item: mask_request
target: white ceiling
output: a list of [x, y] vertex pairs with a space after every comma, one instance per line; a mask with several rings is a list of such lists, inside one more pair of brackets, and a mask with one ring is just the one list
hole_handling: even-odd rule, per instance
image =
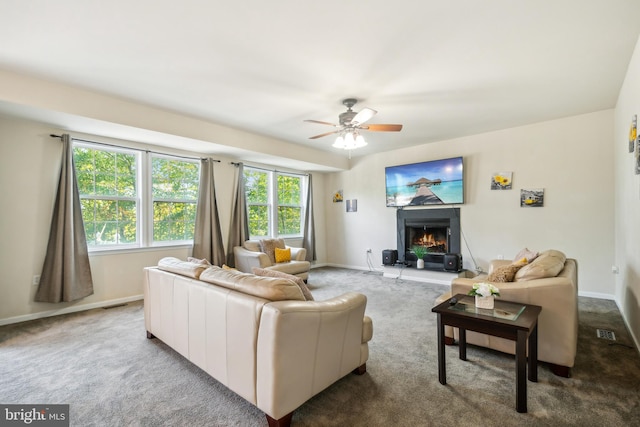
[[307, 139], [333, 128], [302, 122], [307, 118], [337, 123], [343, 97], [354, 97], [361, 100], [354, 110], [367, 106], [379, 111], [369, 123], [404, 123], [401, 133], [365, 133], [370, 145], [352, 154], [362, 155], [606, 109], [614, 107], [640, 30], [640, 0], [394, 0], [349, 1], [261, 0], [230, 1], [194, 0], [106, 0], [0, 0], [0, 69], [64, 83], [291, 142], [338, 153], [331, 145], [334, 138]]

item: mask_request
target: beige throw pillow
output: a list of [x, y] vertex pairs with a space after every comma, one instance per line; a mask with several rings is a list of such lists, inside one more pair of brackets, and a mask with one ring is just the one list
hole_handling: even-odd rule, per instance
[[543, 252], [532, 262], [518, 271], [515, 277], [515, 281], [522, 281], [533, 280], [542, 278], [555, 277], [561, 272], [564, 267], [566, 257], [562, 252], [555, 250], [549, 250], [544, 252]]
[[260, 239], [260, 245], [261, 251], [265, 253], [270, 259], [272, 264], [276, 264], [275, 251], [276, 246], [281, 249], [285, 249], [286, 247], [283, 239]]
[[297, 276], [274, 270], [254, 267], [252, 270], [255, 275], [259, 276], [272, 277], [283, 278], [291, 280], [295, 282], [300, 288], [307, 301], [314, 301], [313, 296], [307, 286], [304, 282], [303, 279]]
[[529, 250], [528, 248], [523, 248], [514, 258], [514, 262], [521, 260], [522, 258], [526, 258], [527, 262], [530, 263], [539, 255], [538, 252]]

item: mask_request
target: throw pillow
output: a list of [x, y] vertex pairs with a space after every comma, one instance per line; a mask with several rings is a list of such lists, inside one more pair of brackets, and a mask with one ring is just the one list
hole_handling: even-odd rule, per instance
[[563, 270], [566, 259], [565, 253], [555, 250], [548, 250], [543, 252], [531, 263], [517, 272], [515, 279], [517, 281], [525, 281], [551, 277], [555, 277]]
[[500, 283], [513, 282], [515, 276], [518, 271], [526, 264], [526, 259], [524, 262], [520, 261], [511, 264], [496, 268], [486, 279], [490, 282], [496, 282]]
[[211, 265], [209, 261], [206, 259], [200, 259], [192, 257], [187, 257], [187, 261], [190, 262], [203, 265]]
[[526, 262], [531, 263], [539, 254], [538, 252], [529, 250], [528, 248], [524, 248], [514, 257], [514, 261], [518, 261], [522, 259], [522, 258], [526, 258]]
[[307, 286], [304, 282], [302, 278], [275, 270], [253, 267], [253, 273], [258, 276], [273, 277], [279, 278], [283, 278], [291, 280], [298, 285], [304, 296], [307, 301], [314, 301], [313, 296]]
[[281, 249], [285, 249], [285, 244], [283, 239], [260, 239], [260, 245], [261, 251], [265, 253], [269, 257], [272, 264], [276, 264], [275, 255], [275, 248], [277, 247]]
[[288, 262], [291, 261], [291, 248], [281, 249], [277, 247], [275, 249], [275, 259], [276, 263]]

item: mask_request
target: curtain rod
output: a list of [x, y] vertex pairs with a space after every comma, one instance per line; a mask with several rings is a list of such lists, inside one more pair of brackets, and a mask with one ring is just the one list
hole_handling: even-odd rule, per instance
[[[300, 173], [284, 171], [279, 170], [275, 169], [269, 169], [260, 167], [252, 166], [244, 165], [249, 168], [254, 169], [270, 172], [284, 173], [286, 174], [304, 176], [309, 176], [309, 174], [307, 173]], [[231, 165], [238, 166], [244, 163], [241, 162], [230, 162]]]
[[[119, 145], [101, 142], [93, 141], [77, 138], [71, 137], [72, 140], [88, 143], [119, 148], [122, 148], [137, 151], [156, 154], [167, 155], [174, 157], [195, 160], [206, 160], [210, 158], [204, 158], [187, 156], [164, 153], [145, 149], [128, 147]], [[61, 135], [50, 134], [50, 137], [57, 138], [62, 138]], [[222, 161], [215, 159], [209, 159], [213, 161], [219, 163]]]

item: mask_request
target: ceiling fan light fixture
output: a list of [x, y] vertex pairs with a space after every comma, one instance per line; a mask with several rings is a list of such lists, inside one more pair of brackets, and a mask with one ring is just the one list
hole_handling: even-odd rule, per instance
[[342, 149], [345, 148], [345, 144], [344, 139], [341, 135], [337, 137], [333, 145], [333, 147]]

